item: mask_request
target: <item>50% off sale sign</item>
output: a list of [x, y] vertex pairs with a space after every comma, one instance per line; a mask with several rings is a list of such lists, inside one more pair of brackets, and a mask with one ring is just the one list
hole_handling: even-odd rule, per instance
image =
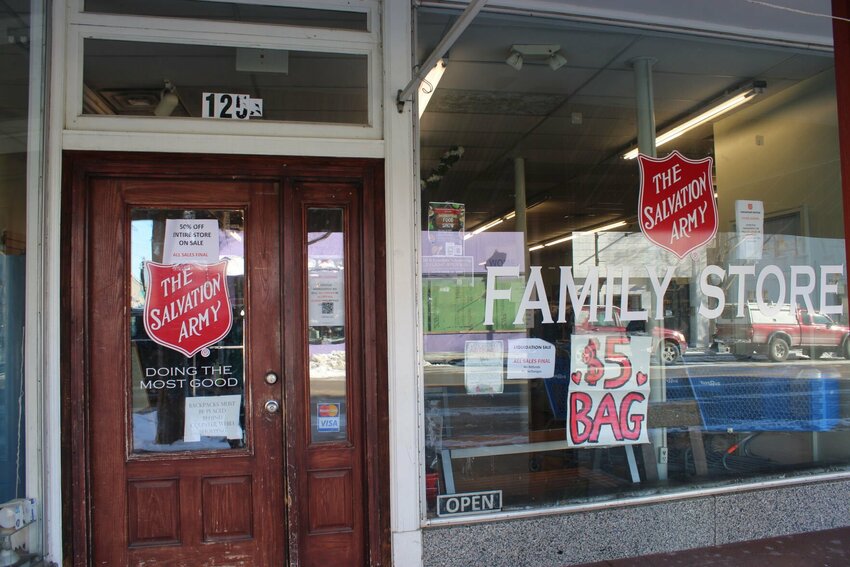
[[571, 369], [566, 412], [568, 446], [574, 447], [605, 446], [648, 443], [646, 420], [649, 400], [650, 384], [649, 380], [651, 337], [594, 334], [572, 336]]

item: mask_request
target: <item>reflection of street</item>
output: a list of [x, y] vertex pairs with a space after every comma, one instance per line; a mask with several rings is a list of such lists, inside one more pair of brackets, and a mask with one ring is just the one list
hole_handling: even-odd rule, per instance
[[781, 369], [788, 367], [811, 366], [817, 367], [826, 366], [833, 366], [847, 371], [850, 378], [850, 360], [828, 354], [818, 358], [811, 358], [797, 351], [792, 351], [787, 360], [781, 363], [772, 362], [766, 355], [756, 355], [746, 358], [737, 357], [731, 354], [723, 353], [715, 353], [709, 350], [690, 349], [682, 356], [682, 364], [666, 366], [667, 372], [681, 370], [689, 366], [714, 365], [720, 365], [724, 367], [731, 365], [742, 367], [770, 367], [778, 374], [788, 374]]

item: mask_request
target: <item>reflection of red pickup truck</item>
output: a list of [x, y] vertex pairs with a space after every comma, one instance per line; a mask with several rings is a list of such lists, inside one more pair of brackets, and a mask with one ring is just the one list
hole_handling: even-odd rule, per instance
[[[687, 343], [684, 336], [681, 332], [660, 326], [652, 326], [652, 347], [654, 355], [658, 357], [659, 361], [664, 364], [672, 364], [678, 361], [680, 357], [687, 349]], [[589, 321], [589, 308], [583, 307], [575, 323], [575, 330], [576, 334], [589, 333], [602, 333], [636, 335], [646, 335], [645, 331], [633, 331], [630, 325], [628, 329], [620, 320], [620, 308], [614, 307], [612, 321], [603, 321], [604, 308], [598, 311], [598, 321]]]
[[791, 349], [802, 349], [815, 358], [826, 352], [835, 353], [850, 359], [850, 342], [848, 336], [850, 329], [837, 324], [825, 314], [799, 309], [792, 312], [789, 305], [781, 305], [776, 315], [770, 316], [759, 310], [757, 302], [744, 304], [744, 317], [738, 317], [738, 304], [728, 304], [716, 322], [716, 331], [715, 338], [718, 344], [727, 345], [732, 353], [738, 355], [766, 354], [771, 360], [778, 362], [785, 361]]

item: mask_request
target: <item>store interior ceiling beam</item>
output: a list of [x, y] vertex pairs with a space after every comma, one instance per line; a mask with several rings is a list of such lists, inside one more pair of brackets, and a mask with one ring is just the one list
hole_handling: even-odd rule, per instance
[[403, 112], [405, 101], [413, 100], [412, 96], [415, 90], [427, 74], [448, 51], [454, 43], [471, 23], [484, 6], [487, 0], [471, 0], [466, 8], [439, 42], [427, 59], [419, 66], [410, 82], [402, 89], [397, 92], [397, 105], [399, 113]]

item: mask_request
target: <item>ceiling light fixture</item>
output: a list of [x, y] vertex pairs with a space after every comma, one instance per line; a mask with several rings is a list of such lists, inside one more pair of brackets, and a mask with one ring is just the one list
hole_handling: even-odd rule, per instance
[[561, 54], [556, 52], [548, 59], [548, 65], [553, 71], [559, 69], [567, 63], [567, 59]]
[[165, 85], [159, 102], [153, 112], [155, 116], [170, 116], [179, 104], [179, 98], [176, 92], [176, 88], [169, 80], [165, 80]]
[[567, 242], [575, 238], [576, 234], [579, 233], [592, 234], [611, 230], [628, 224], [626, 220], [621, 220], [589, 230], [583, 231], [576, 231], [568, 235], [558, 237], [552, 240], [537, 244], [528, 248], [529, 252], [535, 251], [544, 248]]
[[418, 107], [419, 117], [421, 118], [446, 69], [447, 63], [445, 58], [437, 61], [434, 67], [429, 71], [420, 84], [418, 90]]
[[516, 51], [512, 51], [510, 55], [506, 60], [506, 63], [513, 68], [518, 71], [522, 69], [523, 63], [523, 59], [522, 54]]
[[556, 70], [567, 64], [567, 58], [560, 53], [560, 45], [554, 44], [533, 45], [531, 44], [516, 44], [511, 46], [511, 51], [509, 56], [506, 60], [507, 64], [517, 70], [522, 69], [525, 58], [545, 60], [552, 70]]
[[[466, 234], [465, 233], [464, 240], [467, 240], [478, 234], [496, 226], [501, 223], [516, 218], [516, 211], [513, 210], [477, 228], [473, 231]], [[538, 194], [533, 201], [526, 206], [526, 211], [528, 211], [548, 200], [551, 195], [545, 194]]]
[[496, 226], [502, 223], [505, 219], [504, 217], [500, 217], [488, 223], [477, 228], [473, 232], [468, 233], [464, 236], [464, 240], [467, 240], [478, 234]]
[[569, 235], [543, 244], [544, 247], [547, 247], [563, 243], [571, 240], [575, 237], [574, 233]]
[[[656, 137], [656, 148], [711, 120], [730, 111], [735, 108], [751, 100], [755, 96], [762, 93], [767, 84], [763, 81], [755, 81], [751, 87], [713, 106], [707, 110], [664, 132]], [[635, 159], [639, 153], [639, 149], [635, 147], [623, 155], [623, 159]]]
[[620, 220], [622, 221], [617, 221], [604, 226], [587, 231], [587, 232], [592, 233], [596, 233], [610, 230], [629, 224], [624, 220]]

